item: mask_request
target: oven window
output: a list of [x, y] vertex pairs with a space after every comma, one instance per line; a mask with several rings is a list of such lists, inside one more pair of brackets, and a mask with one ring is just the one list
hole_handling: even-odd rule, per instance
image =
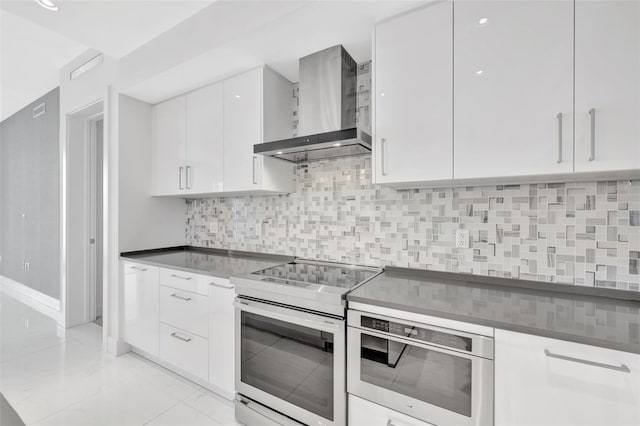
[[471, 360], [434, 350], [427, 349], [361, 333], [361, 353], [360, 372], [361, 380], [391, 391], [470, 417], [471, 413], [471, 387], [472, 365]]
[[329, 420], [333, 420], [333, 367], [334, 363], [333, 346], [334, 334], [247, 312], [241, 312], [241, 381]]

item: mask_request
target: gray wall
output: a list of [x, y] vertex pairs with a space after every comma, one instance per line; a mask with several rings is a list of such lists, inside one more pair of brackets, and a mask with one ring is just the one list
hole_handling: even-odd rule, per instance
[[[56, 88], [0, 123], [0, 251], [1, 257], [0, 274], [56, 299], [60, 299], [59, 267], [60, 263], [59, 174], [59, 126], [60, 122], [59, 89]], [[37, 117], [33, 118], [33, 108], [44, 102], [47, 112]], [[30, 265], [28, 272], [22, 267], [26, 260]]]

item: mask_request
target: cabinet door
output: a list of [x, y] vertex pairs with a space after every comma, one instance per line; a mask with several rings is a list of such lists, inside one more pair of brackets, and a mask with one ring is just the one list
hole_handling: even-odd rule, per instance
[[172, 195], [183, 194], [186, 188], [185, 139], [185, 97], [181, 96], [154, 106], [154, 170], [155, 190], [154, 195]]
[[575, 168], [577, 172], [640, 169], [640, 1], [593, 1], [577, 0], [575, 7], [575, 97], [576, 119], [576, 163]]
[[253, 154], [253, 144], [262, 143], [262, 69], [256, 69], [224, 81], [224, 188], [226, 192], [233, 191], [245, 191], [260, 188], [262, 160], [262, 156]]
[[209, 298], [209, 381], [223, 392], [223, 396], [232, 399], [235, 393], [234, 375], [235, 369], [235, 317], [233, 304], [235, 296], [234, 288], [227, 279], [212, 278], [210, 287]]
[[455, 3], [454, 68], [454, 177], [459, 178], [476, 178], [569, 173], [573, 170], [573, 2], [565, 0], [552, 1], [467, 1]]
[[382, 23], [375, 28], [373, 85], [374, 97], [374, 163], [376, 183], [393, 183], [449, 179], [453, 178], [452, 149], [452, 62], [453, 48], [452, 44], [453, 28], [452, 2], [436, 2], [428, 6]]
[[223, 191], [223, 83], [218, 83], [187, 94], [186, 99], [186, 154], [187, 160], [186, 167], [185, 186], [190, 194], [218, 192]]
[[495, 426], [600, 426], [604, 425], [619, 426], [640, 425], [640, 355], [617, 351], [569, 342], [495, 329]]
[[123, 262], [124, 276], [124, 337], [126, 342], [154, 356], [159, 356], [159, 275], [158, 268], [148, 265]]
[[353, 395], [349, 395], [349, 411], [348, 415], [349, 419], [348, 426], [432, 426], [432, 425], [382, 406], [360, 398]]

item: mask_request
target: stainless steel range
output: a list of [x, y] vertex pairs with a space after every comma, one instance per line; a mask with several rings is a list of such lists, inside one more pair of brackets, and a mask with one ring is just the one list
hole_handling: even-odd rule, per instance
[[373, 268], [334, 263], [297, 260], [292, 262], [231, 279], [237, 291], [236, 309], [236, 419], [250, 426], [302, 424], [322, 426], [346, 426], [346, 347], [345, 294], [382, 272]]

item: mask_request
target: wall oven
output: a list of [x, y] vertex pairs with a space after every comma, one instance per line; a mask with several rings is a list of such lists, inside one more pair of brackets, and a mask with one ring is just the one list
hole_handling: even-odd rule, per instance
[[493, 425], [493, 338], [378, 314], [349, 310], [347, 331], [348, 347], [347, 363], [348, 379], [347, 389], [350, 393], [437, 426], [484, 426]]
[[240, 397], [236, 412], [237, 419], [247, 424], [300, 424], [291, 420], [317, 426], [341, 426], [346, 424], [345, 320], [341, 317], [326, 315], [275, 303], [238, 296], [235, 303], [236, 313], [236, 389]]

